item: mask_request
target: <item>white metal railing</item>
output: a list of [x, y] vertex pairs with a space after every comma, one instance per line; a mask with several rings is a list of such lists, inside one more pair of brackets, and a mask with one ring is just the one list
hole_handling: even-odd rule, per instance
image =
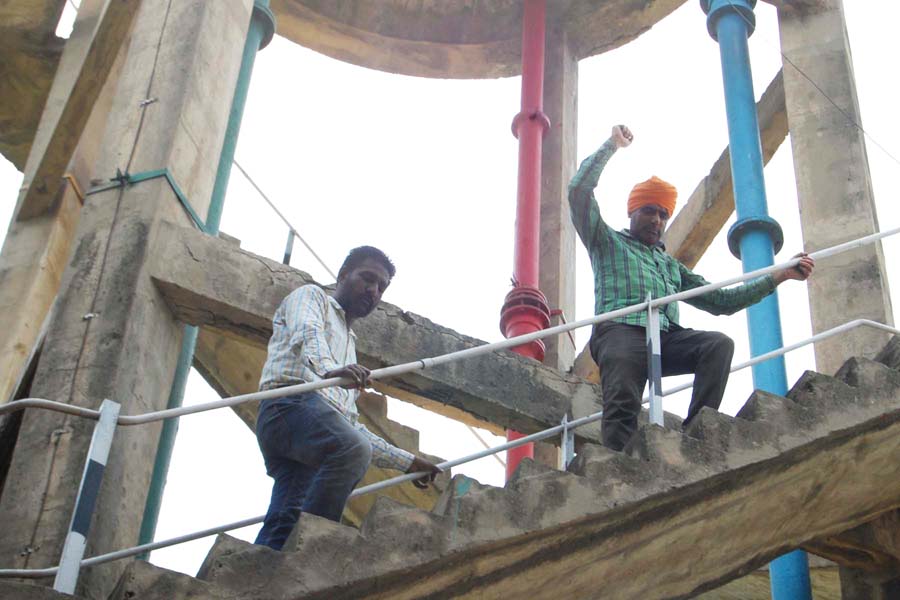
[[[80, 566], [85, 567], [127, 558], [148, 552], [261, 523], [265, 518], [261, 515], [167, 539], [144, 544], [95, 556], [81, 561]], [[562, 424], [513, 441], [452, 460], [443, 462], [438, 465], [443, 470], [480, 459], [524, 444], [549, 438], [559, 434], [563, 435], [561, 446], [563, 455], [570, 454], [572, 440], [568, 437], [573, 429], [602, 419], [602, 410], [587, 416], [570, 421], [564, 415]], [[865, 319], [857, 319], [798, 342], [756, 357], [732, 367], [731, 372], [741, 370], [775, 357], [780, 356], [805, 346], [834, 336], [858, 327], [871, 327], [895, 334], [900, 335], [900, 329]], [[423, 474], [405, 474], [353, 490], [351, 498], [371, 493], [418, 478]], [[42, 569], [0, 569], [0, 577], [41, 578], [54, 576], [60, 567], [50, 567]], [[669, 395], [692, 387], [692, 381], [671, 389], [661, 392], [661, 396]], [[563, 457], [567, 464], [571, 457]]]
[[[705, 293], [796, 266], [800, 259], [795, 259], [714, 283], [581, 320], [501, 341], [372, 371], [370, 379], [380, 379], [522, 345], [532, 341], [607, 321], [644, 310], [651, 311], [672, 302], [689, 299]], [[108, 419], [109, 412], [114, 413], [115, 424], [126, 426], [143, 424], [237, 405], [247, 402], [287, 396], [353, 382], [339, 377], [232, 397], [199, 405], [151, 412], [139, 415], [118, 415], [118, 404], [107, 400], [99, 411], [34, 397], [0, 405], [0, 415], [27, 408], [48, 409], [95, 420]], [[39, 578], [73, 570], [76, 575], [80, 567], [108, 562], [261, 522], [264, 517], [256, 517], [174, 538], [117, 551], [82, 560], [81, 556], [65, 556], [67, 564], [44, 569], [0, 569], [0, 577]], [[603, 414], [599, 412], [569, 422], [567, 414], [561, 425], [477, 453], [438, 464], [445, 469], [528, 443], [563, 433], [562, 446], [571, 452], [571, 430], [600, 419]], [[731, 368], [735, 371], [781, 355], [803, 346], [860, 326], [868, 326], [899, 334], [896, 328], [862, 319], [858, 319], [789, 346], [764, 354]], [[900, 227], [811, 253], [810, 258], [820, 259], [900, 233]], [[409, 473], [355, 490], [351, 498], [422, 477], [426, 473]], [[74, 590], [75, 579], [67, 574], [65, 586], [56, 588], [61, 591]], [[690, 383], [660, 393], [666, 395], [691, 387]], [[84, 498], [80, 493], [76, 505], [76, 514]], [[97, 442], [96, 428], [92, 447]]]
[[[868, 327], [899, 335], [900, 329], [895, 328], [878, 322], [866, 319], [856, 319], [830, 329], [793, 344], [759, 355], [739, 364], [732, 366], [729, 372], [733, 373], [748, 368], [765, 361], [817, 342], [819, 342], [858, 327]], [[668, 396], [693, 387], [693, 380], [661, 392], [659, 396]], [[645, 396], [643, 404], [648, 404], [650, 400], [649, 396]]]
[[[371, 371], [370, 379], [377, 380], [523, 345], [536, 340], [560, 334], [583, 327], [600, 323], [652, 308], [656, 308], [678, 301], [686, 300], [709, 292], [770, 274], [799, 264], [799, 257], [785, 262], [763, 268], [724, 280], [619, 309], [584, 319], [496, 342]], [[332, 378], [259, 392], [234, 396], [203, 404], [157, 411], [136, 415], [118, 416], [118, 424], [123, 426], [138, 425], [242, 404], [246, 402], [283, 397], [339, 385], [352, 384], [351, 379]], [[99, 411], [74, 406], [44, 399], [28, 398], [0, 405], [0, 415], [29, 407], [50, 409], [96, 420], [100, 415]], [[814, 261], [875, 242], [900, 232], [900, 227], [867, 236], [809, 254]]]

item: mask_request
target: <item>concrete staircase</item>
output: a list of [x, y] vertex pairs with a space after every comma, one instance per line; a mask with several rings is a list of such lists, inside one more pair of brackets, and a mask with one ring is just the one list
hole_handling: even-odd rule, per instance
[[464, 476], [455, 476], [432, 512], [412, 508], [381, 497], [358, 529], [303, 514], [283, 553], [220, 535], [196, 579], [136, 561], [125, 571], [112, 599], [168, 599], [431, 598], [683, 598], [697, 595], [753, 571], [784, 552], [855, 528], [900, 505], [900, 341], [895, 338], [875, 360], [851, 358], [834, 377], [807, 371], [785, 397], [755, 391], [735, 419], [705, 408], [686, 432], [644, 425], [624, 454], [596, 446], [583, 446], [567, 473], [526, 461], [503, 489], [486, 486]]

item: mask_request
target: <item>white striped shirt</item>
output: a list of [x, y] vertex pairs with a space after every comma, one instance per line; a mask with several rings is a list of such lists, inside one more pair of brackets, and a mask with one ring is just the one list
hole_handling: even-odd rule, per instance
[[[273, 333], [269, 341], [267, 359], [261, 375], [260, 390], [264, 390], [321, 380], [325, 373], [356, 362], [355, 335], [348, 326], [343, 308], [319, 286], [310, 284], [296, 289], [284, 299], [273, 316]], [[378, 466], [406, 471], [413, 461], [413, 455], [390, 444], [370, 431], [358, 421], [356, 401], [360, 391], [331, 387], [316, 391], [334, 408], [369, 439], [373, 450], [373, 460]]]

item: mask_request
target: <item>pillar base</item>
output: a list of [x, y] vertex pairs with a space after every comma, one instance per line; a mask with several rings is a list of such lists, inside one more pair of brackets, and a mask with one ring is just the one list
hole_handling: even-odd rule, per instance
[[733, 256], [740, 260], [741, 256], [740, 247], [740, 243], [743, 235], [752, 230], [762, 230], [767, 233], [772, 241], [774, 252], [777, 256], [783, 246], [784, 240], [783, 231], [778, 222], [770, 217], [750, 217], [739, 220], [731, 226], [727, 235], [728, 246]]

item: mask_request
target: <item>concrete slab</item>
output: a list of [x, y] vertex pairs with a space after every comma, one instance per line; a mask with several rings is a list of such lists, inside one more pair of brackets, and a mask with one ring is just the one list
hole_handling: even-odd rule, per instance
[[[273, 0], [272, 9], [277, 17], [279, 34], [294, 42], [336, 59], [362, 66], [395, 73], [426, 77], [457, 78], [490, 78], [518, 75], [521, 68], [521, 2], [510, 0], [489, 0], [473, 3], [466, 0], [442, 0], [438, 2], [406, 2], [402, 0], [382, 0], [378, 2], [359, 2], [355, 0]], [[555, 0], [547, 3], [548, 23], [570, 32], [578, 59], [617, 48], [636, 38], [681, 5], [686, 0], [649, 0], [636, 4], [628, 0], [608, 0], [600, 3], [589, 0]]]
[[[150, 274], [176, 317], [190, 324], [212, 327], [258, 344], [266, 343], [271, 332], [271, 318], [282, 299], [295, 288], [313, 281], [306, 273], [237, 248], [230, 244], [193, 230], [162, 223], [157, 232]], [[508, 351], [439, 366], [392, 378], [377, 386], [389, 395], [406, 400], [411, 396], [423, 397], [497, 425], [528, 433], [558, 424], [569, 409], [576, 418], [598, 411], [599, 387]], [[400, 364], [476, 346], [485, 343], [436, 324], [427, 319], [383, 302], [372, 314], [353, 325], [358, 337], [357, 352], [360, 362], [371, 369]], [[577, 431], [584, 439], [599, 439], [599, 425], [593, 424]]]

